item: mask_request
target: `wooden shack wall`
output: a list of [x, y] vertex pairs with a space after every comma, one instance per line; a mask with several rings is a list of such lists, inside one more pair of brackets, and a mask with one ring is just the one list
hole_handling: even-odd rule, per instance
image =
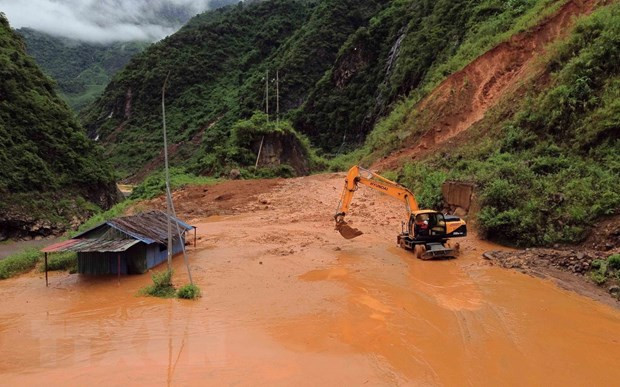
[[[78, 273], [82, 274], [97, 275], [118, 274], [118, 257], [119, 253], [94, 253], [78, 253]], [[128, 265], [127, 264], [127, 258], [121, 254], [120, 274], [127, 274]]]
[[[157, 244], [152, 244], [147, 247], [146, 256], [146, 265], [148, 269], [155, 267], [164, 262], [167, 261], [167, 249], [165, 246], [161, 246]], [[173, 256], [181, 252], [182, 252], [182, 247], [185, 242], [184, 238], [180, 241], [176, 241], [173, 245]]]
[[[118, 256], [120, 253], [121, 259], [121, 274], [141, 274], [167, 261], [167, 250], [164, 246], [162, 250], [159, 245], [155, 243], [148, 245], [140, 243], [123, 252], [117, 253], [78, 253], [78, 273], [83, 274], [98, 275], [117, 274], [118, 270]], [[185, 242], [183, 238], [181, 241], [176, 241], [173, 246], [173, 255], [180, 253]]]

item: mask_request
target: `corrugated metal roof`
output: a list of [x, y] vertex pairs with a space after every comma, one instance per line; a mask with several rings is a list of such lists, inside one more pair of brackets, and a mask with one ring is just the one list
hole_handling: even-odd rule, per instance
[[[152, 211], [131, 216], [117, 218], [107, 221], [108, 225], [148, 244], [156, 242], [162, 244], [167, 244], [168, 233], [167, 229], [168, 215], [161, 211]], [[194, 227], [170, 215], [170, 219], [178, 224], [182, 232], [193, 229]], [[176, 234], [176, 227], [173, 223], [173, 235]]]
[[[161, 211], [152, 211], [131, 216], [115, 218], [94, 227], [89, 230], [79, 234], [72, 239], [49, 246], [40, 251], [45, 252], [60, 252], [64, 251], [87, 252], [120, 252], [125, 251], [135, 244], [142, 242], [149, 244], [155, 243], [166, 245], [168, 233], [167, 228], [168, 218], [167, 214]], [[178, 224], [182, 232], [196, 228], [170, 215], [170, 219]], [[88, 234], [106, 225], [110, 228], [97, 238], [87, 238]], [[176, 227], [173, 222], [173, 235], [176, 235]]]
[[142, 242], [134, 239], [113, 240], [91, 239], [82, 239], [77, 243], [69, 247], [69, 251], [80, 252], [123, 252], [127, 250], [131, 247]]
[[[156, 243], [167, 244], [167, 214], [161, 211], [151, 211], [135, 215], [111, 219], [75, 236], [74, 239], [82, 238], [93, 231], [103, 226], [107, 225], [124, 233], [128, 236], [139, 240], [147, 244]], [[189, 230], [196, 228], [172, 216], [170, 218], [177, 223], [183, 232]], [[173, 235], [176, 234], [176, 228], [173, 223]]]
[[110, 240], [100, 239], [71, 239], [47, 247], [40, 251], [49, 253], [56, 252], [64, 252], [68, 251], [77, 252], [123, 252], [127, 250], [131, 247], [141, 242], [141, 241], [133, 239]]
[[48, 253], [66, 251], [68, 251], [67, 248], [76, 243], [80, 241], [76, 239], [70, 239], [68, 240], [62, 241], [51, 245], [46, 247], [41, 250], [41, 252]]

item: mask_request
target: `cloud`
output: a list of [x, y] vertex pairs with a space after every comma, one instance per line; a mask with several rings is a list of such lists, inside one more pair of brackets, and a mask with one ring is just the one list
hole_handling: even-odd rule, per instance
[[53, 35], [91, 42], [131, 41], [136, 40], [156, 41], [175, 32], [192, 16], [209, 9], [210, 0], [0, 0], [0, 12], [4, 12], [14, 28], [27, 27]]

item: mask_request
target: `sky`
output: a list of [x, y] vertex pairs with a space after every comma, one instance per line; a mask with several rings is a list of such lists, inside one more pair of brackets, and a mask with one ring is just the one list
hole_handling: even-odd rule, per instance
[[4, 12], [13, 28], [27, 27], [53, 35], [91, 42], [106, 43], [114, 41], [128, 41], [139, 40], [156, 41], [175, 32], [190, 17], [208, 9], [210, 0], [0, 0], [0, 12]]

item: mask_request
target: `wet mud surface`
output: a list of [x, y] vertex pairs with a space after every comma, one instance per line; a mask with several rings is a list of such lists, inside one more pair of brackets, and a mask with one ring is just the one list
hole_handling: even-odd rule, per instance
[[[480, 254], [502, 248], [470, 237], [462, 241], [462, 254], [457, 260], [421, 261], [396, 246], [396, 237], [406, 210], [391, 199], [362, 188], [357, 193], [347, 222], [365, 233], [347, 242], [334, 229], [333, 216], [343, 182], [343, 175], [321, 175], [250, 187], [245, 195], [231, 182], [227, 188], [233, 196], [217, 200], [191, 191], [193, 203], [177, 204], [181, 216], [198, 225], [198, 246], [189, 250], [194, 279], [204, 293], [198, 302], [137, 297], [138, 290], [150, 282], [149, 275], [123, 277], [119, 286], [114, 278], [91, 278], [54, 272], [50, 278], [51, 287], [46, 290], [43, 277], [36, 272], [0, 283], [0, 372], [3, 384], [21, 385], [310, 385], [613, 385], [620, 377], [617, 360], [620, 355], [620, 311], [561, 288], [550, 281], [489, 265]], [[181, 257], [175, 257], [175, 284], [187, 283]], [[246, 196], [228, 208], [224, 203], [237, 195]], [[212, 216], [217, 205], [231, 213]]]

